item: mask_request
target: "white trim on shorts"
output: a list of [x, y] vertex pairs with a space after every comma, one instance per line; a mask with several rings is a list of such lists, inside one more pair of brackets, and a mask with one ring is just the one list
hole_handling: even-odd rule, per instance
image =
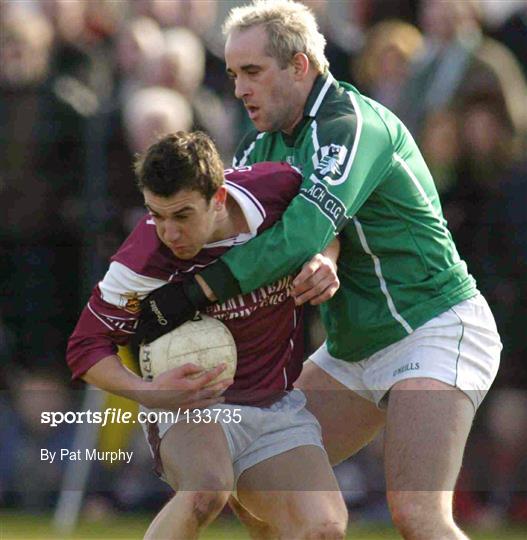
[[484, 398], [497, 374], [502, 346], [492, 313], [484, 297], [480, 293], [474, 297], [459, 303], [415, 330], [412, 334], [358, 362], [347, 362], [330, 355], [325, 342], [310, 358], [311, 361], [345, 386], [381, 408], [386, 406], [385, 399], [389, 391], [397, 382], [412, 378], [431, 378], [460, 389], [470, 398], [476, 411]]

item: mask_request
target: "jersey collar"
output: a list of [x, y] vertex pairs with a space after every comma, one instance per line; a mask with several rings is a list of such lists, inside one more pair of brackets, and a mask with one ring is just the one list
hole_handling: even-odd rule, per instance
[[324, 99], [332, 87], [336, 88], [338, 87], [338, 83], [329, 71], [318, 76], [309, 95], [304, 108], [304, 117], [309, 117], [314, 118], [317, 114]]
[[229, 238], [206, 244], [204, 248], [211, 248], [231, 246], [244, 243], [257, 235], [258, 229], [265, 219], [266, 214], [265, 210], [261, 204], [251, 192], [243, 187], [231, 181], [225, 180], [225, 185], [229, 194], [239, 205], [243, 213], [249, 227], [250, 232], [246, 233], [240, 233], [235, 237]]
[[338, 83], [329, 71], [327, 73], [321, 74], [316, 78], [305, 105], [302, 119], [295, 128], [292, 134], [288, 135], [282, 132], [282, 136], [285, 142], [289, 146], [294, 146], [295, 141], [296, 139], [310, 119], [316, 117], [322, 103], [332, 88], [338, 88]]

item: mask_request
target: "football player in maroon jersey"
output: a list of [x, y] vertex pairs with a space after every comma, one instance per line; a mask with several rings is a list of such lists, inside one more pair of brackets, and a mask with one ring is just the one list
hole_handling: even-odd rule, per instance
[[[286, 277], [250, 293], [237, 296], [223, 304], [212, 304], [203, 311], [220, 320], [229, 328], [237, 344], [238, 364], [234, 380], [225, 380], [209, 388], [207, 384], [222, 370], [221, 366], [190, 381], [184, 376], [200, 372], [196, 366], [183, 366], [146, 381], [124, 369], [116, 353], [117, 344], [125, 344], [136, 331], [140, 307], [150, 292], [183, 280], [216, 261], [229, 247], [249, 241], [277, 221], [297, 192], [302, 175], [284, 163], [263, 163], [240, 169], [225, 170], [211, 140], [205, 134], [179, 132], [160, 139], [136, 162], [136, 173], [148, 212], [113, 257], [105, 277], [95, 288], [68, 344], [68, 362], [75, 376], [101, 388], [138, 401], [145, 409], [170, 410], [174, 416], [149, 424], [145, 429], [159, 473], [177, 492], [152, 523], [145, 538], [194, 538], [219, 514], [233, 489], [244, 508], [271, 525], [279, 537], [295, 538], [320, 537], [344, 538], [348, 514], [322, 444], [319, 423], [306, 409], [304, 393], [292, 387], [303, 365], [302, 309], [289, 294], [294, 276]], [[316, 295], [339, 285], [333, 274], [319, 281]], [[162, 295], [155, 294], [159, 305], [149, 307], [153, 317], [163, 315]], [[326, 254], [333, 266], [338, 254], [338, 243], [333, 243]], [[186, 289], [184, 303], [197, 292]]]

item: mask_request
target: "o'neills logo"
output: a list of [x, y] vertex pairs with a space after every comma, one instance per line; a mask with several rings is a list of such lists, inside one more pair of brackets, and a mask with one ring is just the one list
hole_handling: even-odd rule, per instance
[[163, 326], [165, 326], [168, 324], [168, 320], [164, 317], [154, 300], [150, 300], [149, 303], [152, 310], [156, 315], [158, 323]]

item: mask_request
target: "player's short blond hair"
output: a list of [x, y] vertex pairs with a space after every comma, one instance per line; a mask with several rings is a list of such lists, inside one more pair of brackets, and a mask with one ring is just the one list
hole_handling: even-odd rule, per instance
[[324, 52], [326, 41], [325, 37], [320, 33], [314, 14], [307, 6], [290, 0], [255, 0], [250, 4], [233, 8], [229, 13], [223, 25], [223, 32], [226, 36], [236, 30], [242, 31], [260, 25], [265, 28], [268, 38], [266, 49], [267, 54], [276, 59], [281, 68], [285, 68], [291, 61], [294, 55], [299, 52], [304, 53], [309, 59], [314, 68], [320, 73], [325, 73], [329, 68], [329, 63]]

